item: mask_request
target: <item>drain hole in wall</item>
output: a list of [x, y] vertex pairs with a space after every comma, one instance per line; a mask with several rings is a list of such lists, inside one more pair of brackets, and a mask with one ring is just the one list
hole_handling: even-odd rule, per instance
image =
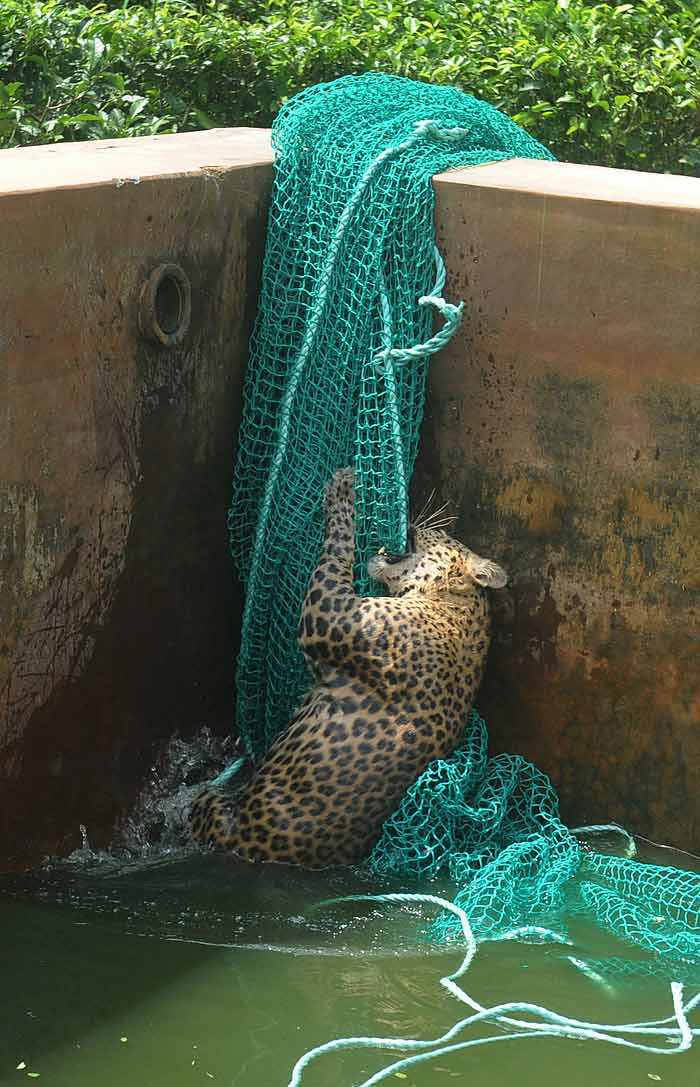
[[182, 292], [178, 282], [173, 276], [169, 275], [162, 279], [156, 291], [155, 300], [155, 314], [158, 324], [167, 335], [173, 335], [180, 328], [182, 320], [183, 301]]
[[142, 334], [148, 338], [167, 347], [172, 347], [182, 342], [189, 328], [191, 315], [191, 287], [188, 277], [179, 265], [169, 263], [157, 266], [142, 286], [139, 311], [139, 323]]

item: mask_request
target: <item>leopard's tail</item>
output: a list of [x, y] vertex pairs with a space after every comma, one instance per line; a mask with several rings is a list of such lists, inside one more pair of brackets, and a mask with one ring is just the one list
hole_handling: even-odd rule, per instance
[[253, 764], [247, 760], [240, 759], [241, 766], [236, 765], [235, 777], [226, 770], [204, 788], [196, 797], [189, 811], [189, 825], [192, 839], [200, 844], [225, 848], [232, 846], [236, 827], [236, 815], [240, 800], [255, 772]]

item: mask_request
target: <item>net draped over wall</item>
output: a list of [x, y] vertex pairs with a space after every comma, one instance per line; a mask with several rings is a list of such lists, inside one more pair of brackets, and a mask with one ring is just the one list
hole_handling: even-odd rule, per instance
[[[246, 379], [243, 418], [229, 521], [231, 544], [247, 593], [237, 677], [239, 731], [251, 755], [260, 757], [287, 722], [311, 682], [297, 643], [297, 626], [307, 584], [323, 543], [322, 489], [338, 467], [354, 463], [356, 476], [357, 576], [359, 592], [368, 591], [364, 562], [380, 546], [403, 551], [407, 528], [407, 486], [416, 456], [427, 362], [456, 329], [462, 308], [443, 299], [444, 271], [434, 243], [432, 176], [445, 169], [516, 157], [553, 158], [548, 151], [496, 109], [453, 88], [427, 85], [392, 76], [369, 74], [311, 87], [286, 103], [274, 125], [275, 175], [260, 303]], [[560, 820], [557, 795], [547, 777], [519, 755], [488, 756], [485, 723], [473, 712], [462, 744], [449, 758], [433, 762], [407, 793], [368, 860], [374, 872], [409, 877], [449, 875], [460, 889], [455, 902], [468, 915], [477, 937], [494, 937], [514, 926], [531, 924], [567, 903], [643, 949], [675, 958], [700, 959], [700, 876], [613, 857], [584, 853], [576, 836]], [[433, 933], [442, 940], [460, 926], [447, 912], [437, 920]]]
[[517, 156], [552, 158], [546, 150], [497, 110], [455, 89], [422, 84], [396, 77], [370, 74], [311, 87], [288, 102], [274, 123], [275, 174], [258, 318], [254, 331], [244, 396], [244, 412], [229, 521], [232, 547], [247, 593], [237, 684], [238, 727], [250, 751], [259, 756], [287, 723], [309, 680], [296, 640], [296, 628], [308, 581], [322, 546], [322, 490], [336, 468], [354, 463], [356, 473], [359, 579], [368, 553], [381, 545], [395, 551], [405, 547], [407, 484], [413, 466], [423, 408], [427, 351], [402, 357], [403, 351], [430, 341], [436, 305], [419, 303], [443, 278], [436, 273], [431, 176], [444, 169]]

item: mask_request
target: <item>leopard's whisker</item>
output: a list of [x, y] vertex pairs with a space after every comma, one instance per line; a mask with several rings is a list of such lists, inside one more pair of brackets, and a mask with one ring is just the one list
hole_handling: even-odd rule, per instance
[[416, 526], [424, 529], [428, 529], [435, 526], [436, 523], [452, 515], [447, 514], [446, 511], [448, 503], [444, 503], [441, 507], [424, 519], [420, 526]]
[[421, 509], [413, 520], [414, 524], [417, 526], [428, 513], [431, 505], [436, 495], [436, 488], [433, 488], [427, 498]]
[[434, 533], [445, 532], [450, 528], [451, 522], [447, 521], [445, 522], [441, 522], [436, 525], [432, 525], [428, 528], [424, 528], [423, 531], [424, 532]]
[[415, 528], [425, 528], [430, 526], [435, 519], [440, 517], [444, 513], [448, 506], [448, 502], [446, 501], [439, 507], [415, 522]]
[[457, 518], [451, 517], [431, 524], [425, 528], [421, 531], [436, 531], [449, 528]]

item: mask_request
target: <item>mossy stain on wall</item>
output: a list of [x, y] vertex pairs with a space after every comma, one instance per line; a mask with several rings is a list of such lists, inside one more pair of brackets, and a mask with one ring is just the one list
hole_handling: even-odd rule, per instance
[[535, 431], [541, 450], [556, 463], [559, 468], [576, 471], [583, 454], [588, 454], [594, 447], [602, 416], [602, 397], [598, 383], [588, 378], [569, 378], [556, 371], [551, 371], [536, 379], [533, 388], [533, 402], [536, 414]]

